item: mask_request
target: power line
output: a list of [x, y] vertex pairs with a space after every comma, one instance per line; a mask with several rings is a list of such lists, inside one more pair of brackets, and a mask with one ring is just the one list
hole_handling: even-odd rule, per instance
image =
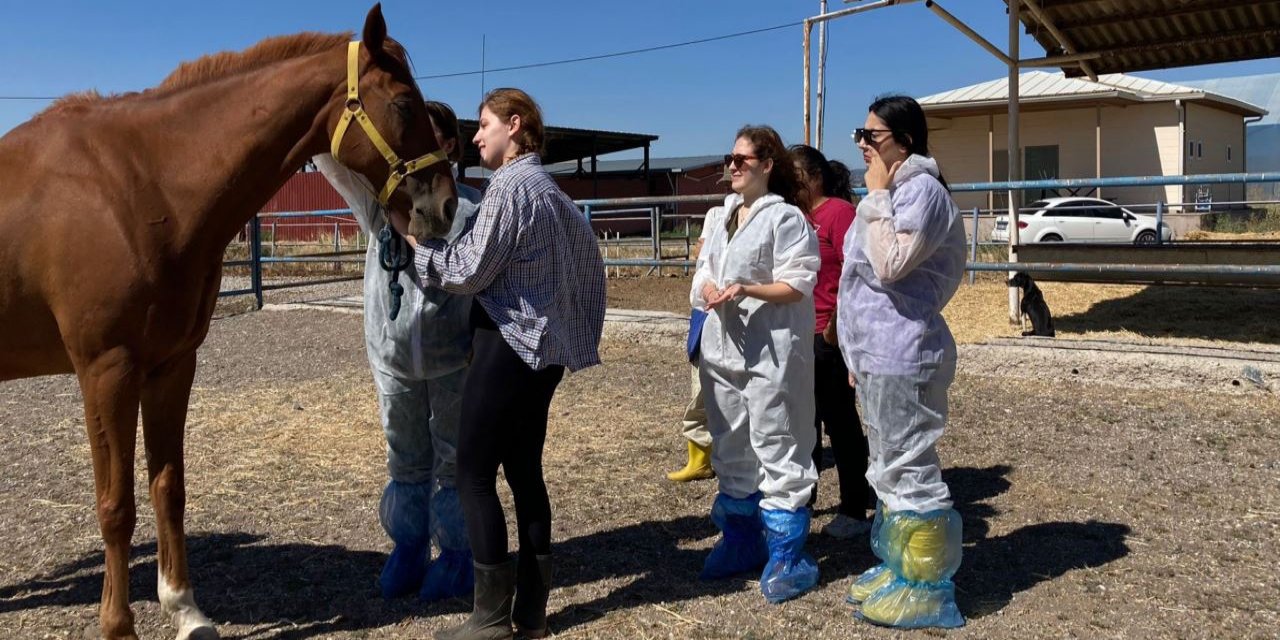
[[[496, 68], [420, 76], [414, 78], [419, 80], [450, 78], [547, 67], [628, 56], [696, 45], [780, 30], [804, 25], [802, 20], [768, 27], [693, 40], [589, 56]], [[58, 97], [15, 96], [0, 96], [0, 100], [11, 101], [57, 101]]]
[[803, 21], [802, 21], [694, 40], [590, 56], [497, 68], [452, 73], [418, 76], [414, 79], [422, 80], [459, 77], [491, 73], [538, 68], [619, 57], [689, 46], [779, 30], [804, 25]]

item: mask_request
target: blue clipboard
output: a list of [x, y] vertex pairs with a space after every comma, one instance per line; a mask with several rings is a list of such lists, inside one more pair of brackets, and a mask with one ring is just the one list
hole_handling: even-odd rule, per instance
[[690, 324], [687, 341], [687, 352], [690, 363], [695, 362], [699, 354], [700, 341], [704, 324], [708, 314], [700, 309], [691, 309]]

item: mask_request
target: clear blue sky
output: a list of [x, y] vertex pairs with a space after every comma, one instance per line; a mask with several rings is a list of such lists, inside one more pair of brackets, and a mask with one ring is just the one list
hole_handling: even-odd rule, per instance
[[[788, 143], [802, 140], [802, 29], [797, 27], [635, 56], [485, 75], [484, 86], [520, 86], [542, 103], [549, 124], [648, 133], [662, 136], [653, 149], [654, 156], [721, 154], [731, 148], [733, 131], [745, 122], [775, 125]], [[180, 62], [221, 50], [243, 48], [267, 36], [304, 31], [358, 31], [371, 3], [338, 0], [100, 1], [46, 0], [39, 2], [0, 0], [6, 30], [0, 48], [0, 96], [56, 96], [89, 88], [111, 93], [152, 87]], [[485, 66], [491, 68], [591, 55], [698, 39], [799, 21], [817, 12], [817, 0], [652, 0], [621, 2], [609, 0], [484, 1], [388, 0], [383, 3], [391, 34], [409, 47], [418, 75], [472, 71], [481, 68], [481, 37], [486, 35]], [[1005, 76], [1003, 65], [929, 11], [921, 3], [878, 10], [830, 23], [826, 147], [829, 155], [860, 166], [849, 132], [864, 120], [866, 106], [878, 93], [899, 92], [919, 96]], [[1002, 0], [944, 0], [942, 4], [1003, 48], [1008, 26]], [[424, 91], [469, 118], [483, 92], [479, 75], [422, 81]], [[1280, 68], [1276, 59], [1136, 74], [1171, 81], [1270, 73]], [[46, 106], [48, 102], [0, 100], [0, 132], [6, 132]], [[1023, 35], [1023, 57], [1044, 55], [1042, 48]]]

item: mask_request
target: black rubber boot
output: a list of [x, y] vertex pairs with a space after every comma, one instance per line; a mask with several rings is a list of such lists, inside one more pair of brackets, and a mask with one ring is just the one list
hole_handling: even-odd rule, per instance
[[500, 564], [490, 565], [474, 562], [475, 585], [473, 611], [471, 615], [462, 625], [438, 632], [434, 636], [436, 640], [510, 640], [513, 636], [511, 623], [513, 596], [515, 590], [516, 562], [512, 559]]
[[518, 567], [516, 593], [512, 617], [518, 636], [531, 639], [545, 638], [548, 634], [546, 611], [552, 577], [552, 555], [522, 554]]

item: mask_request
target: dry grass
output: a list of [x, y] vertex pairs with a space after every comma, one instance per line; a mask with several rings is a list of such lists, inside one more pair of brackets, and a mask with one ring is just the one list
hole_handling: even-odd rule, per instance
[[1202, 240], [1217, 240], [1238, 241], [1261, 240], [1280, 240], [1280, 231], [1264, 232], [1251, 232], [1239, 233], [1219, 232], [1200, 230], [1192, 230], [1186, 234], [1185, 239], [1193, 241]]
[[[1046, 282], [1039, 284], [1054, 316], [1055, 327], [1060, 337], [1114, 338], [1128, 341], [1160, 339], [1183, 343], [1255, 343], [1280, 344], [1280, 324], [1274, 320], [1280, 309], [1280, 291], [1190, 287], [1159, 287]], [[943, 312], [958, 343], [978, 343], [994, 338], [1020, 335], [1021, 328], [1008, 322], [1008, 290], [998, 276], [979, 276], [975, 285], [963, 284]], [[658, 310], [688, 314], [689, 279], [681, 277], [625, 278], [610, 281], [609, 302], [610, 307]]]

